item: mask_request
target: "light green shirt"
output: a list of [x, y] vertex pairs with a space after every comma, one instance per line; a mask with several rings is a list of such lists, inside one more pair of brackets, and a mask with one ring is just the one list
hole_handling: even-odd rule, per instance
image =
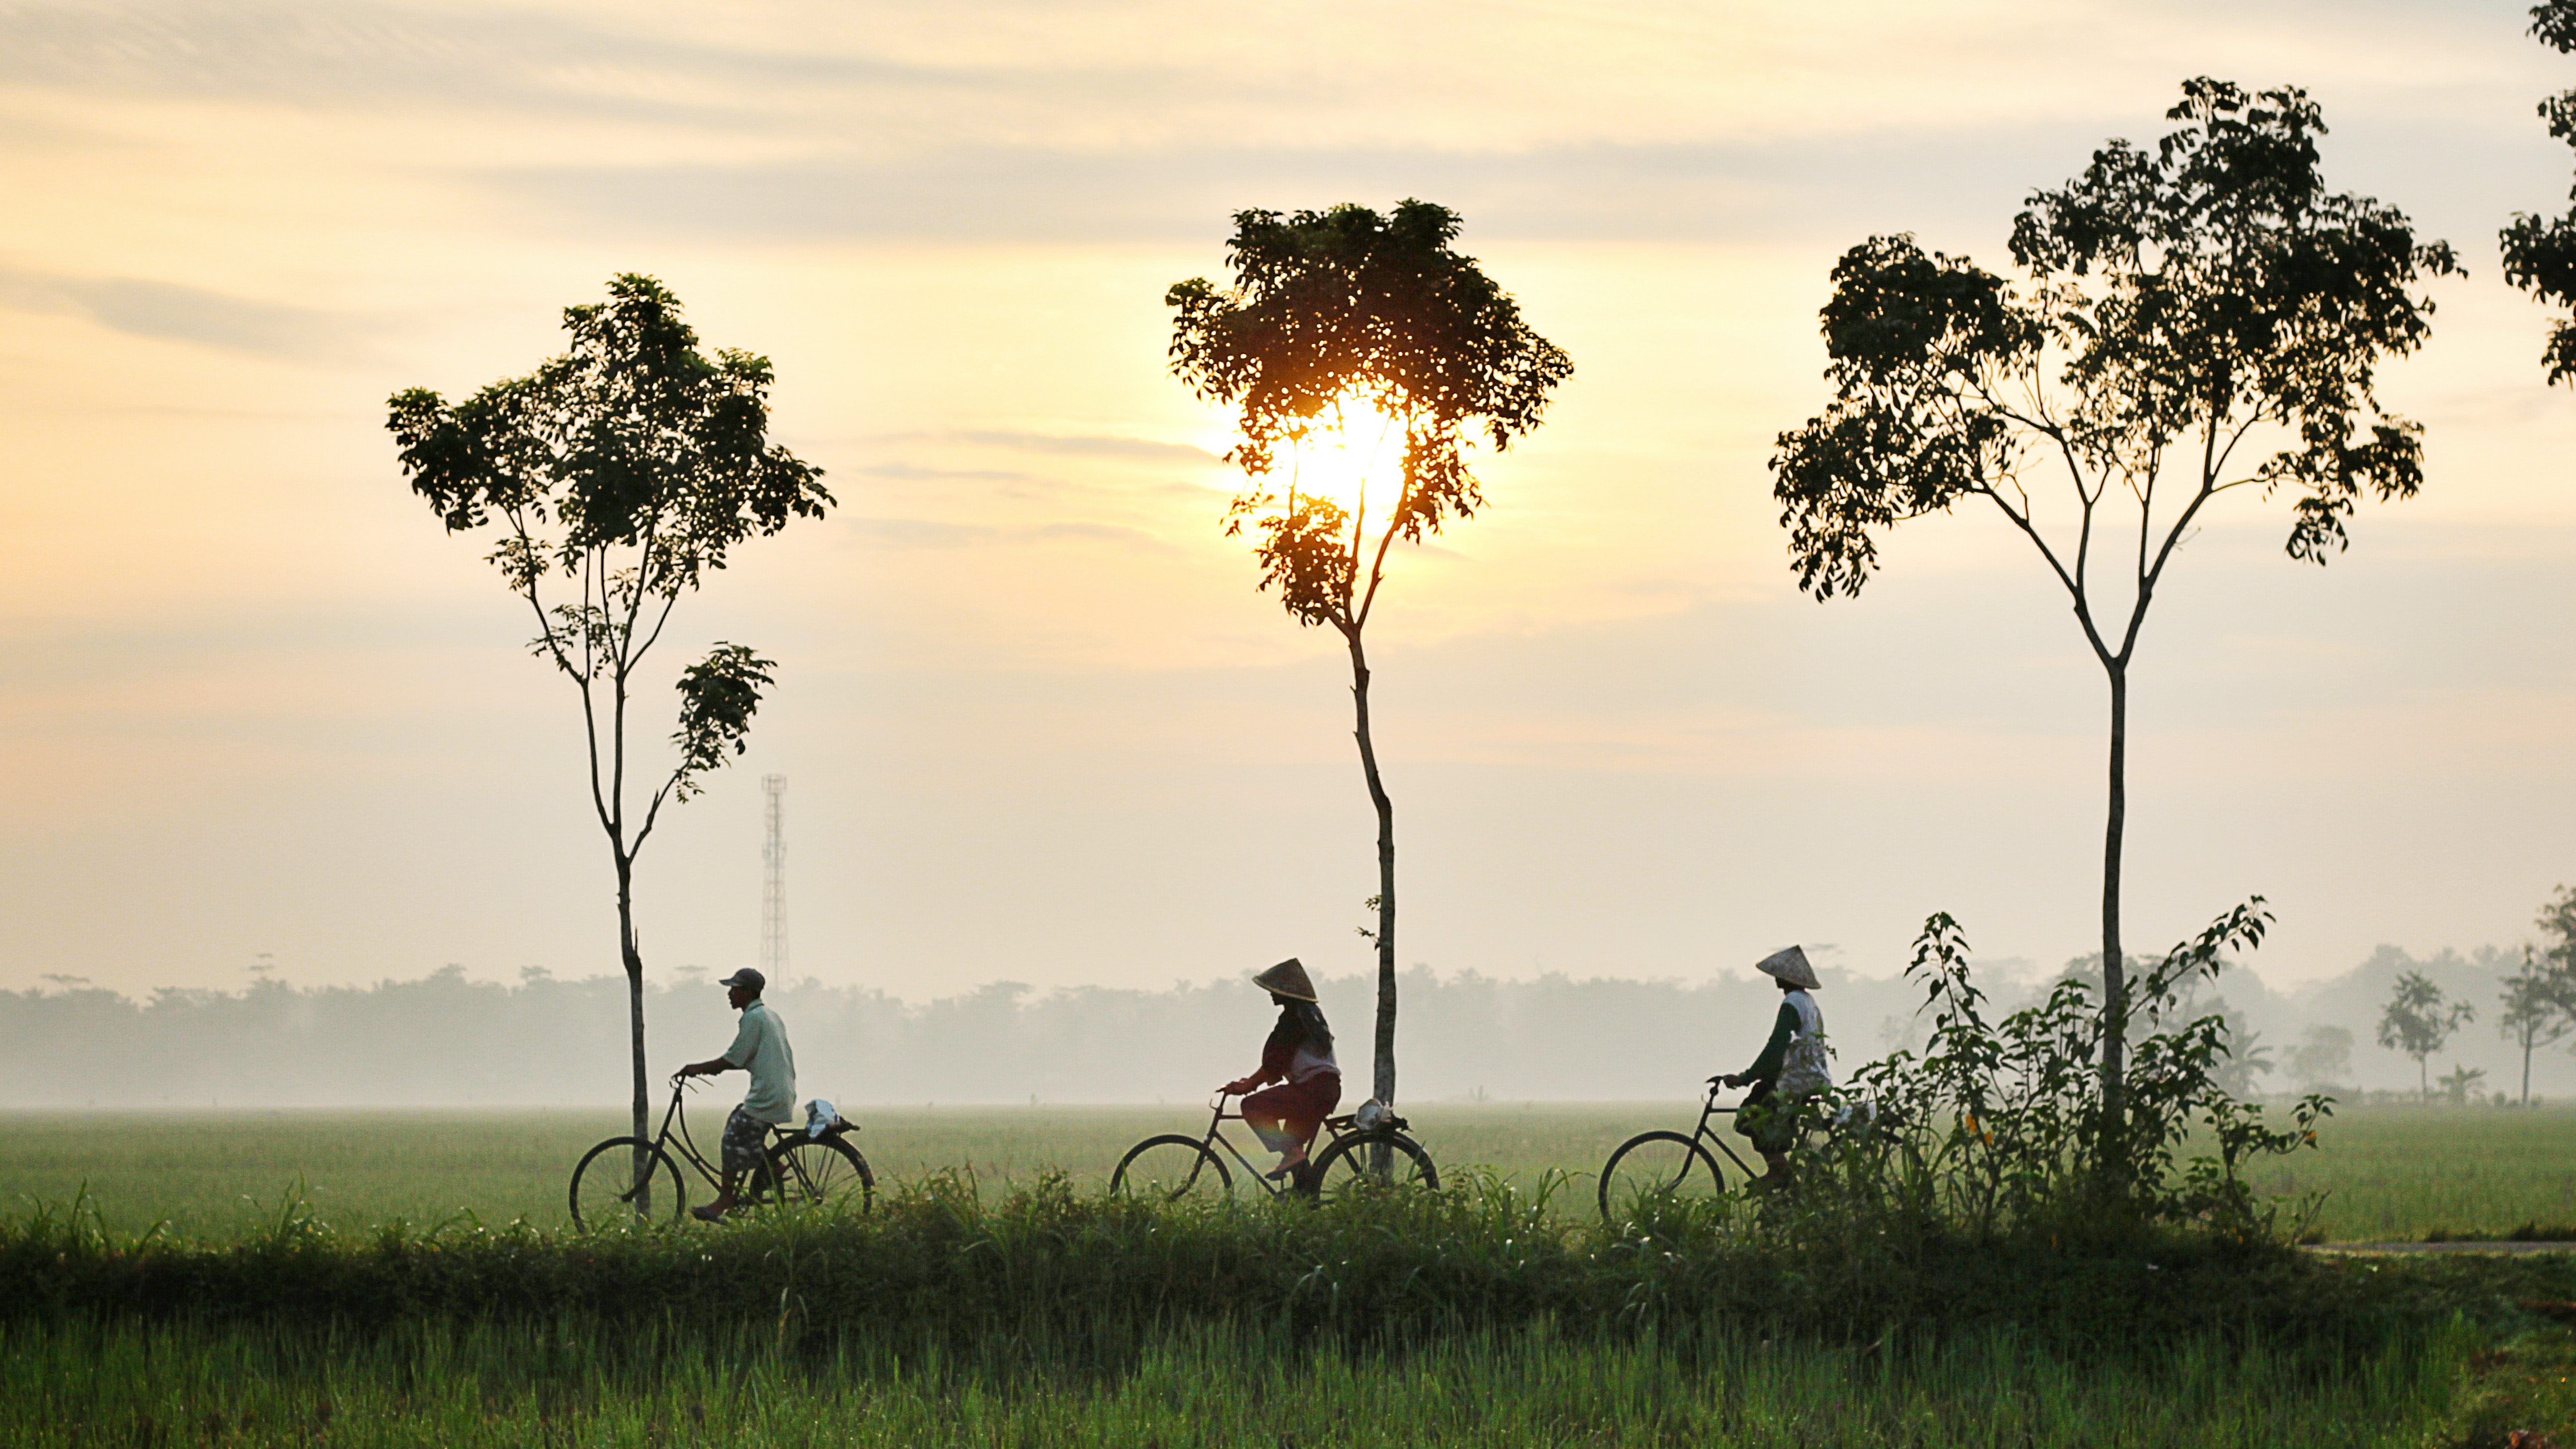
[[743, 1008], [737, 1037], [721, 1058], [730, 1065], [750, 1071], [751, 1085], [742, 1106], [752, 1117], [775, 1124], [793, 1121], [796, 1090], [794, 1059], [782, 1020], [757, 999]]

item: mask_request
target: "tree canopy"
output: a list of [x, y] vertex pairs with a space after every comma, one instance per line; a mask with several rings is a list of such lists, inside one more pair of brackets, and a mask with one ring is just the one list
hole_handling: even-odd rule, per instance
[[[1571, 374], [1571, 360], [1523, 321], [1517, 304], [1474, 261], [1452, 250], [1461, 219], [1446, 207], [1408, 198], [1387, 215], [1348, 203], [1325, 211], [1241, 211], [1227, 246], [1230, 288], [1193, 278], [1170, 288], [1172, 370], [1202, 398], [1234, 407], [1243, 441], [1227, 454], [1251, 482], [1227, 514], [1230, 533], [1253, 521], [1264, 589], [1276, 585], [1287, 611], [1309, 626], [1364, 622], [1392, 539], [1418, 542], [1453, 517], [1470, 518], [1485, 502], [1463, 455], [1463, 444], [1478, 431], [1499, 451], [1540, 424], [1552, 390]], [[1269, 483], [1282, 451], [1339, 422], [1354, 405], [1376, 410], [1403, 428], [1401, 474], [1365, 590], [1360, 586], [1363, 519], [1330, 498]]]
[[[2551, 219], [2520, 214], [2499, 234], [2504, 271], [2509, 281], [2542, 301], [2562, 307], [2576, 306], [2576, 209]], [[2576, 53], [2576, 0], [2546, 0], [2532, 9], [2531, 34], [2560, 53]], [[2576, 378], [2576, 314], [2556, 319], [2542, 357], [2552, 384]], [[2576, 147], [2576, 89], [2546, 99], [2537, 107], [2552, 136]]]

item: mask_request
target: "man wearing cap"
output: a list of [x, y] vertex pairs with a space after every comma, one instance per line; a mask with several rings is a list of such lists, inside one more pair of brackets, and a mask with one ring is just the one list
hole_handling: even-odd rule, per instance
[[766, 978], [757, 969], [743, 968], [717, 984], [728, 987], [730, 1005], [742, 1013], [736, 1039], [721, 1057], [680, 1067], [678, 1077], [716, 1075], [731, 1070], [749, 1070], [752, 1083], [744, 1101], [729, 1114], [722, 1137], [721, 1164], [724, 1179], [716, 1201], [692, 1210], [694, 1216], [709, 1222], [719, 1221], [735, 1204], [739, 1180], [760, 1162], [769, 1126], [793, 1121], [796, 1090], [794, 1061], [783, 1021], [760, 1000]]
[[[1292, 957], [1254, 976], [1253, 983], [1267, 990], [1282, 1012], [1265, 1044], [1259, 1069], [1254, 1074], [1223, 1085], [1222, 1093], [1249, 1094], [1241, 1104], [1241, 1117], [1269, 1149], [1282, 1155], [1280, 1165], [1267, 1175], [1272, 1178], [1291, 1177], [1300, 1189], [1310, 1188], [1307, 1153], [1315, 1134], [1340, 1100], [1341, 1082], [1330, 1030], [1316, 1002], [1316, 992], [1300, 961]], [[1283, 1084], [1254, 1091], [1273, 1081]]]
[[1793, 1178], [1788, 1153], [1795, 1140], [1797, 1106], [1804, 1098], [1831, 1085], [1821, 1013], [1809, 992], [1821, 986], [1800, 947], [1793, 945], [1756, 962], [1756, 969], [1774, 977], [1784, 995], [1770, 1038], [1753, 1064], [1743, 1072], [1710, 1079], [1729, 1087], [1753, 1084], [1736, 1115], [1736, 1131], [1752, 1139], [1768, 1168], [1763, 1181], [1776, 1187], [1787, 1187]]

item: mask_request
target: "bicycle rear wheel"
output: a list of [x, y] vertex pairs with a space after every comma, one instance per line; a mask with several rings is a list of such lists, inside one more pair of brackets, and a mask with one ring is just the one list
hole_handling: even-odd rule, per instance
[[874, 1176], [860, 1152], [839, 1137], [816, 1139], [802, 1137], [773, 1146], [753, 1173], [744, 1193], [747, 1206], [805, 1208], [845, 1205], [865, 1214], [872, 1206]]
[[1110, 1185], [1110, 1193], [1160, 1201], [1215, 1201], [1231, 1195], [1231, 1175], [1222, 1160], [1199, 1139], [1169, 1134], [1147, 1138], [1130, 1149], [1115, 1168]]
[[[1728, 1177], [1719, 1160], [1696, 1138], [1673, 1131], [1651, 1131], [1632, 1138], [1613, 1152], [1599, 1175], [1598, 1202], [1604, 1221], [1613, 1223], [1654, 1211], [1661, 1204], [1708, 1201], [1729, 1190]], [[1736, 1186], [1740, 1188], [1744, 1174], [1736, 1172]]]
[[569, 1186], [569, 1206], [576, 1229], [597, 1229], [623, 1224], [639, 1225], [677, 1220], [684, 1207], [684, 1185], [675, 1163], [650, 1139], [629, 1136], [609, 1139], [591, 1148], [578, 1163]]
[[[1310, 1180], [1319, 1195], [1386, 1188], [1434, 1191], [1439, 1187], [1437, 1169], [1428, 1153], [1409, 1137], [1394, 1133], [1343, 1136], [1330, 1144], [1314, 1162]], [[1374, 1149], [1381, 1147], [1389, 1151], [1388, 1175], [1382, 1183], [1374, 1172]]]

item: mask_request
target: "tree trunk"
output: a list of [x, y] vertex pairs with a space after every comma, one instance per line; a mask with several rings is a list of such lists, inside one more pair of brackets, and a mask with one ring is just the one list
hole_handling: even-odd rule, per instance
[[629, 985], [632, 1081], [632, 1132], [639, 1137], [647, 1137], [650, 1108], [645, 1040], [643, 967], [631, 909], [632, 861], [621, 853], [617, 861], [618, 887], [618, 908], [622, 963]]
[[2521, 1079], [2521, 1106], [2526, 1109], [2529, 1107], [2529, 1070], [2533, 1044], [2530, 1036], [2526, 1035], [2523, 1040], [2522, 1074]]
[[2103, 1038], [2101, 1052], [2102, 1099], [2106, 1145], [2116, 1150], [2106, 1153], [2106, 1161], [2125, 1162], [2118, 1149], [2125, 1129], [2125, 1035], [2129, 1019], [2120, 918], [2122, 856], [2125, 821], [2125, 727], [2126, 689], [2125, 662], [2106, 663], [2110, 686], [2110, 729], [2108, 759], [2108, 797], [2102, 893]]
[[1370, 673], [1358, 629], [1346, 630], [1352, 664], [1356, 738], [1367, 787], [1377, 815], [1379, 883], [1376, 943], [1378, 958], [1378, 998], [1374, 1041], [1373, 1096], [1392, 1110], [1396, 1088], [1395, 1032], [1397, 1015], [1395, 851], [1392, 807], [1375, 759], [1369, 712]]

